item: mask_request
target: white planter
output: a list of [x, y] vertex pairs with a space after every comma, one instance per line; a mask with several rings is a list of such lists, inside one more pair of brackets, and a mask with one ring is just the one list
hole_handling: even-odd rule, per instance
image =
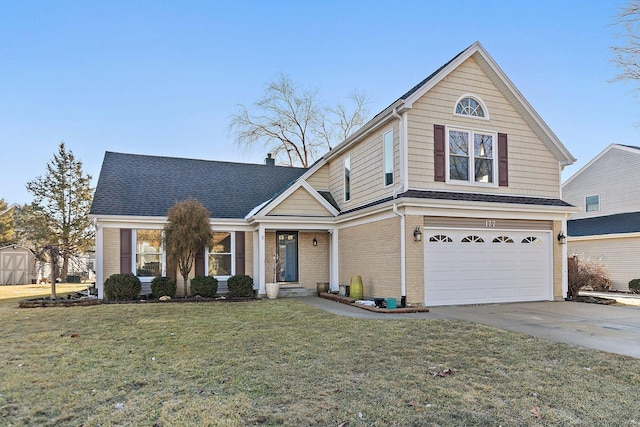
[[277, 283], [266, 283], [266, 294], [269, 299], [276, 299], [278, 295], [279, 291], [279, 284]]

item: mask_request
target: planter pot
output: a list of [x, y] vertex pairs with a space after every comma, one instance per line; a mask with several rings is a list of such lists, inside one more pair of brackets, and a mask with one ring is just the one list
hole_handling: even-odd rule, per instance
[[266, 283], [266, 294], [269, 299], [273, 299], [277, 298], [279, 291], [279, 284], [277, 283]]
[[351, 276], [350, 287], [350, 297], [355, 299], [360, 301], [363, 297], [363, 286], [362, 279], [360, 275], [353, 275], [355, 276]]

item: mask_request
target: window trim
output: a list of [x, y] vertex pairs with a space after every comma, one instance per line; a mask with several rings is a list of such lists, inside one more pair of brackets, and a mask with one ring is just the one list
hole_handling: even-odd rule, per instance
[[[499, 178], [498, 164], [499, 155], [498, 132], [493, 130], [470, 128], [452, 125], [445, 125], [445, 183], [452, 184], [480, 187], [499, 188]], [[451, 179], [450, 174], [450, 154], [449, 135], [450, 131], [465, 132], [469, 134], [469, 180], [459, 180]], [[475, 134], [486, 134], [492, 136], [492, 148], [493, 152], [492, 165], [492, 182], [479, 182], [475, 181], [475, 158], [473, 151], [473, 140]]]
[[[594, 195], [585, 196], [584, 203], [585, 209], [585, 213], [597, 212], [601, 212], [601, 207], [600, 198], [599, 194], [592, 194]], [[593, 197], [597, 197], [597, 209], [592, 210], [588, 210], [589, 205], [587, 201], [588, 198], [592, 198]]]
[[[343, 196], [344, 202], [349, 202], [351, 199], [351, 169], [350, 154], [344, 158], [343, 163]], [[348, 171], [348, 176], [346, 175]]]
[[[488, 121], [490, 120], [489, 113], [485, 103], [478, 95], [471, 93], [465, 93], [457, 99], [458, 100], [454, 103], [453, 110], [453, 115], [458, 117], [462, 117], [475, 119]], [[470, 98], [475, 100], [481, 107], [484, 113], [484, 116], [475, 116], [467, 114], [461, 114], [456, 112], [458, 104], [466, 98]]]
[[[154, 228], [133, 228], [131, 235], [131, 273], [137, 277], [143, 283], [151, 282], [156, 277], [166, 276], [166, 254], [164, 246], [164, 236], [163, 230]], [[139, 276], [137, 273], [137, 242], [138, 238], [137, 235], [138, 231], [147, 231], [145, 230], [154, 231], [159, 231], [161, 234], [160, 246], [161, 264], [161, 276]]]
[[[218, 275], [214, 276], [216, 279], [226, 281], [230, 277], [236, 274], [235, 268], [236, 270], [235, 260], [236, 256], [235, 243], [235, 231], [219, 230], [213, 230], [214, 233], [229, 233], [230, 235], [231, 275]], [[206, 275], [210, 274], [209, 273], [209, 261], [210, 249], [207, 245], [204, 252], [204, 260], [205, 264], [204, 266]], [[225, 252], [221, 254], [226, 254]]]
[[[394, 153], [394, 134], [393, 127], [387, 131], [383, 133], [382, 141], [383, 159], [383, 187], [387, 187], [392, 186], [395, 182], [395, 176]], [[390, 165], [391, 169], [391, 182], [387, 183], [387, 170]], [[387, 145], [390, 141], [390, 157], [388, 157], [387, 152]], [[386, 138], [389, 134], [391, 135], [389, 142]]]

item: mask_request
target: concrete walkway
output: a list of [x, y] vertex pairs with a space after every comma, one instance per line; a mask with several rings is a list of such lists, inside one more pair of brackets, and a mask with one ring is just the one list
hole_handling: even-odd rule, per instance
[[617, 306], [568, 302], [543, 302], [434, 307], [427, 313], [395, 314], [380, 314], [314, 296], [298, 298], [300, 301], [334, 314], [348, 317], [368, 319], [440, 319], [463, 320], [493, 326], [498, 328], [527, 334], [550, 340], [588, 348], [640, 358], [640, 306]]

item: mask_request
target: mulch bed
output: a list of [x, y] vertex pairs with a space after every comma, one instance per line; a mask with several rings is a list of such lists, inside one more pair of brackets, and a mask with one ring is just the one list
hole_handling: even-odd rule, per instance
[[323, 298], [335, 301], [349, 305], [366, 310], [378, 313], [408, 313], [429, 312], [429, 309], [425, 307], [399, 307], [395, 309], [390, 309], [373, 306], [368, 306], [361, 304], [356, 303], [356, 300], [352, 298], [329, 293], [327, 292], [322, 292], [318, 295]]
[[163, 304], [172, 303], [187, 303], [210, 302], [230, 302], [251, 301], [258, 300], [261, 298], [245, 297], [189, 297], [187, 298], [177, 297], [166, 301], [162, 301], [158, 299], [142, 299], [118, 301], [114, 300], [103, 300], [103, 304], [144, 304], [165, 303]]
[[575, 297], [565, 299], [569, 301], [571, 301], [587, 303], [607, 305], [615, 304], [617, 300], [611, 299], [598, 297], [588, 296], [579, 296]]
[[166, 301], [161, 301], [158, 299], [146, 299], [124, 300], [120, 301], [112, 300], [102, 300], [95, 298], [68, 298], [70, 299], [58, 298], [53, 300], [46, 298], [29, 299], [19, 302], [19, 308], [63, 307], [86, 306], [105, 304], [143, 304], [166, 303], [186, 303], [209, 302], [236, 302], [257, 300], [257, 298], [249, 297], [242, 298], [240, 297], [222, 297], [208, 298], [200, 297], [176, 298]]
[[40, 298], [36, 299], [30, 299], [19, 302], [19, 308], [29, 308], [52, 307], [63, 307], [86, 306], [99, 305], [103, 303], [103, 301], [98, 299], [63, 299], [61, 298], [53, 300], [49, 298]]

